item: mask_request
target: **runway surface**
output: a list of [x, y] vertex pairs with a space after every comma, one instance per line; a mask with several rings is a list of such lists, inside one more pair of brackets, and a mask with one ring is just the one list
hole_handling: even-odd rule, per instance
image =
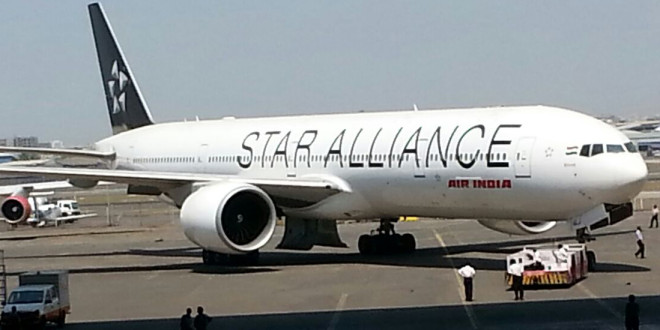
[[[30, 270], [69, 269], [72, 307], [67, 329], [178, 329], [178, 318], [187, 307], [203, 306], [214, 319], [209, 329], [488, 329], [617, 329], [622, 328], [625, 299], [629, 293], [638, 295], [641, 308], [643, 329], [660, 328], [660, 229], [645, 229], [647, 259], [637, 259], [632, 255], [636, 248], [633, 230], [636, 225], [647, 225], [649, 213], [639, 213], [632, 218], [598, 232], [597, 240], [588, 245], [598, 256], [598, 271], [573, 287], [527, 291], [525, 302], [516, 302], [504, 283], [505, 256], [527, 245], [575, 241], [567, 228], [561, 227], [540, 236], [510, 236], [494, 232], [468, 220], [423, 220], [397, 224], [397, 231], [414, 233], [420, 249], [413, 255], [361, 257], [356, 248], [357, 237], [375, 227], [375, 223], [353, 223], [339, 225], [341, 237], [350, 247], [346, 249], [316, 248], [308, 252], [293, 252], [274, 249], [282, 235], [282, 227], [277, 228], [276, 236], [262, 252], [260, 265], [249, 267], [213, 267], [200, 264], [200, 251], [186, 239], [173, 217], [145, 216], [144, 225], [131, 225], [122, 220], [121, 225], [107, 228], [97, 223], [78, 223], [57, 228], [25, 229], [0, 233], [0, 247], [6, 250], [10, 289], [17, 284], [16, 274]], [[469, 261], [477, 270], [474, 303], [463, 303], [461, 282], [454, 271]]]

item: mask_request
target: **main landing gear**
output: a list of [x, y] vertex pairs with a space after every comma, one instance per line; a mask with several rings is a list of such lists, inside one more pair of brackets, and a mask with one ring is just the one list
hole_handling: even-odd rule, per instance
[[358, 248], [361, 254], [365, 255], [376, 254], [413, 253], [416, 247], [416, 242], [414, 236], [408, 233], [402, 235], [395, 233], [393, 223], [397, 219], [381, 219], [379, 227], [375, 230], [372, 230], [370, 234], [360, 236], [358, 242]]
[[202, 258], [204, 265], [212, 265], [235, 266], [246, 266], [257, 265], [259, 258], [259, 251], [253, 251], [246, 254], [234, 255], [224, 254], [211, 251], [207, 250], [202, 250]]

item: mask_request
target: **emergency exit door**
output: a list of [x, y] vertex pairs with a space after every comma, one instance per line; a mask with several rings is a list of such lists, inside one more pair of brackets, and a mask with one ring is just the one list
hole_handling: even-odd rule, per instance
[[516, 178], [531, 178], [531, 164], [532, 152], [535, 140], [535, 137], [522, 137], [518, 142], [514, 159], [514, 169]]

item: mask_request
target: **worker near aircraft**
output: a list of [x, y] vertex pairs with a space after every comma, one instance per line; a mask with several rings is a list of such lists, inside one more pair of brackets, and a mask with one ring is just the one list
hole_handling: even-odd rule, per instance
[[468, 263], [457, 271], [458, 273], [463, 279], [465, 295], [465, 301], [473, 301], [473, 279], [476, 273], [475, 269]]

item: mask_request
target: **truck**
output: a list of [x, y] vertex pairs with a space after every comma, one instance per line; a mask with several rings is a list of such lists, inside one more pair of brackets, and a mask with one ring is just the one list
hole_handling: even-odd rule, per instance
[[59, 216], [63, 217], [67, 217], [73, 215], [81, 215], [81, 212], [77, 201], [75, 200], [58, 200], [57, 203], [57, 208], [58, 206], [60, 212]]
[[59, 327], [64, 327], [66, 315], [70, 313], [68, 271], [42, 271], [26, 273], [19, 275], [19, 286], [12, 291], [3, 307], [0, 322], [2, 329], [37, 328], [43, 328], [48, 323], [54, 323]]
[[509, 286], [513, 286], [513, 275], [510, 270], [510, 267], [515, 264], [522, 264], [524, 270], [522, 274], [524, 286], [542, 285], [545, 286], [562, 286], [571, 285], [585, 278], [588, 274], [590, 262], [595, 262], [589, 255], [594, 253], [591, 251], [587, 251], [586, 246], [582, 244], [565, 244], [561, 249], [558, 247], [545, 247], [541, 246], [533, 247], [525, 247], [520, 251], [507, 256], [506, 264], [508, 269], [505, 272], [505, 283]]

